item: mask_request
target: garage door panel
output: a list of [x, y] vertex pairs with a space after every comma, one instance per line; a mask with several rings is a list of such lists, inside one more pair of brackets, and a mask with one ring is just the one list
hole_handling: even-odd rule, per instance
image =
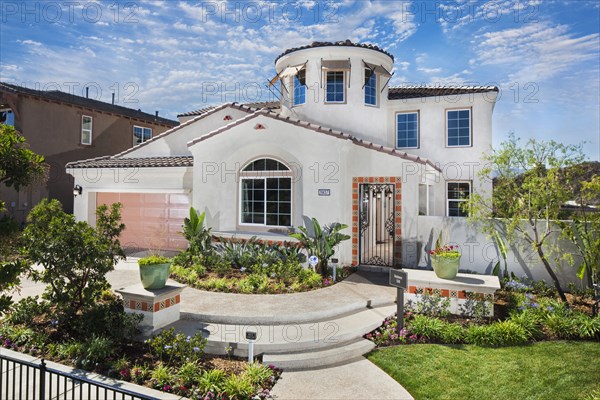
[[126, 226], [120, 238], [121, 245], [126, 248], [131, 248], [171, 250], [185, 249], [188, 243], [181, 234], [184, 217], [189, 216], [189, 201], [187, 195], [179, 194], [117, 193], [97, 193], [97, 204], [108, 204], [119, 202], [123, 203], [122, 214], [122, 221]]

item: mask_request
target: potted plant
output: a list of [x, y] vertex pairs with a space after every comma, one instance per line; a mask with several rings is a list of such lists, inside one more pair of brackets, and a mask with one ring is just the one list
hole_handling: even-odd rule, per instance
[[434, 249], [430, 250], [431, 263], [436, 276], [442, 279], [454, 279], [457, 275], [460, 263], [461, 254], [459, 250], [458, 246], [450, 245], [446, 244], [442, 246], [442, 234], [441, 231], [436, 243]]
[[170, 259], [162, 256], [153, 255], [151, 256], [139, 259], [138, 262], [140, 273], [140, 277], [142, 284], [145, 289], [152, 290], [161, 289], [165, 287], [169, 275], [170, 263]]

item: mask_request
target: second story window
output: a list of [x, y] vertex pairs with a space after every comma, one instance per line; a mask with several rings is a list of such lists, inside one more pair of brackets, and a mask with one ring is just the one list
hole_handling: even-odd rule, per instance
[[397, 143], [397, 148], [419, 148], [419, 116], [418, 112], [403, 112], [396, 115]]
[[365, 72], [364, 95], [364, 100], [366, 105], [370, 105], [375, 106], [377, 105], [377, 74], [372, 70], [366, 67]]
[[144, 142], [152, 138], [152, 129], [150, 128], [142, 127], [138, 126], [134, 126], [133, 129], [133, 146], [135, 146]]
[[297, 74], [293, 76], [293, 104], [294, 106], [298, 105], [305, 104], [306, 100], [306, 70], [302, 68]]
[[459, 110], [447, 110], [447, 147], [464, 147], [471, 146], [471, 109], [461, 109]]
[[345, 71], [327, 71], [326, 76], [326, 102], [333, 103], [343, 103], [345, 100]]
[[92, 143], [92, 117], [90, 116], [83, 115], [82, 117], [81, 130], [81, 144], [87, 145], [91, 145]]

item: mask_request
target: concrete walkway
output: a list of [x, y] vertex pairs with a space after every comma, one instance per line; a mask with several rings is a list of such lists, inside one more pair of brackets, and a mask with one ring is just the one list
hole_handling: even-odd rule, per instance
[[378, 367], [363, 357], [353, 362], [338, 366], [315, 370], [284, 372], [272, 391], [274, 398], [280, 400], [299, 400], [308, 399], [331, 400], [363, 400], [367, 399], [388, 400], [412, 400], [413, 398], [403, 387]]

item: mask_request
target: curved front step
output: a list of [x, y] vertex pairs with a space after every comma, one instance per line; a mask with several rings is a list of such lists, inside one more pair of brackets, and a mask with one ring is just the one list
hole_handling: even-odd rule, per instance
[[365, 308], [361, 311], [329, 320], [309, 323], [278, 325], [261, 325], [257, 326], [238, 324], [207, 324], [191, 320], [181, 320], [169, 326], [189, 335], [195, 334], [198, 330], [202, 331], [207, 339], [205, 352], [210, 354], [221, 355], [227, 354], [242, 357], [248, 357], [248, 342], [246, 338], [246, 331], [253, 331], [257, 333], [257, 339], [254, 343], [254, 355], [283, 353], [306, 352], [326, 350], [360, 339], [366, 334], [380, 326], [384, 319], [396, 312], [396, 305], [369, 309]]
[[301, 352], [321, 350], [338, 346], [343, 343], [349, 342], [360, 338], [380, 326], [384, 319], [396, 312], [396, 305], [371, 309], [365, 309], [357, 313], [333, 319], [329, 321], [300, 324], [293, 324], [266, 326], [207, 324], [203, 326], [203, 330], [207, 336], [208, 341], [205, 349], [206, 353], [223, 355], [228, 353], [236, 356], [247, 357], [248, 353], [248, 343], [245, 337], [247, 331], [257, 332], [257, 339], [254, 344], [254, 355], [280, 353]]
[[263, 356], [263, 364], [272, 365], [287, 371], [293, 370], [316, 369], [340, 364], [351, 361], [371, 351], [375, 348], [375, 344], [368, 340], [361, 338], [329, 349], [306, 352], [293, 352], [277, 354], [269, 354], [265, 353]]

